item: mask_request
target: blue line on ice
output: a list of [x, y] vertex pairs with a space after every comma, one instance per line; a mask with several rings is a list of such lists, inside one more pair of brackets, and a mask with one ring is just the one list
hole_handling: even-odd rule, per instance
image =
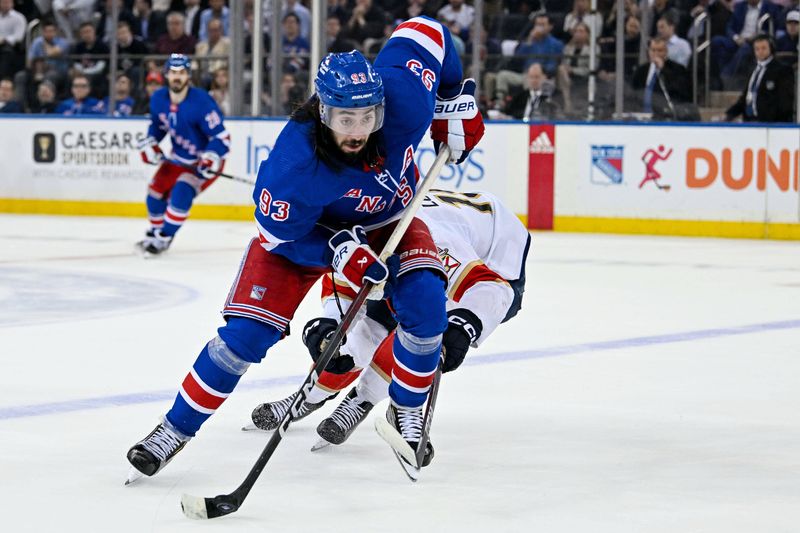
[[[501, 363], [511, 361], [527, 360], [612, 350], [700, 340], [756, 333], [800, 328], [800, 320], [781, 321], [730, 327], [691, 331], [561, 346], [521, 351], [469, 356], [464, 364], [469, 366]], [[15, 406], [0, 408], [0, 420], [32, 417], [36, 416], [166, 401], [173, 399], [177, 391], [173, 389], [168, 391], [160, 391], [108, 396], [42, 404]], [[237, 389], [252, 390], [263, 389], [285, 385], [300, 385], [305, 375], [294, 375], [242, 382]]]

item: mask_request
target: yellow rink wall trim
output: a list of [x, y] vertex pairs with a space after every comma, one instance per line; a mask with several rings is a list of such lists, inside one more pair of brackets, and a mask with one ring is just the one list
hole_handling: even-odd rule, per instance
[[[0, 212], [6, 213], [29, 214], [65, 215], [76, 216], [112, 216], [146, 218], [147, 212], [144, 203], [91, 201], [55, 200], [27, 199], [6, 199], [0, 198]], [[239, 220], [248, 221], [252, 220], [254, 207], [250, 206], [212, 205], [196, 204], [191, 208], [191, 219], [224, 220]]]
[[790, 224], [747, 222], [672, 220], [613, 218], [577, 217], [555, 216], [554, 221], [554, 231], [581, 232], [684, 236], [765, 239], [800, 240], [800, 224]]

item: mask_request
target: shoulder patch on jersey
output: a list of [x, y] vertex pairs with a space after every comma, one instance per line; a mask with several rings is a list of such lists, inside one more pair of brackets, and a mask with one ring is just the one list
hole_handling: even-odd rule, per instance
[[403, 176], [408, 168], [410, 167], [413, 162], [414, 149], [412, 145], [409, 145], [406, 149], [404, 155], [402, 169], [400, 175]]

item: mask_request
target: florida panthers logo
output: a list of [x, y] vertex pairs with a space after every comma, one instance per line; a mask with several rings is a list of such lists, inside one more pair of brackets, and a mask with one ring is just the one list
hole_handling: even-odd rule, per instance
[[445, 272], [448, 278], [453, 278], [452, 277], [462, 264], [459, 260], [452, 256], [448, 248], [438, 248], [439, 256], [444, 267]]

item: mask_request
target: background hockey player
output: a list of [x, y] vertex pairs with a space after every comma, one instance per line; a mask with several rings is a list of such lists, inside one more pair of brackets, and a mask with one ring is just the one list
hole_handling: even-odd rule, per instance
[[[417, 215], [429, 227], [448, 275], [448, 326], [443, 339], [443, 372], [450, 372], [460, 366], [470, 346], [477, 347], [502, 323], [513, 317], [521, 308], [525, 279], [525, 263], [530, 243], [530, 234], [518, 218], [490, 193], [461, 193], [437, 190], [430, 193]], [[393, 362], [390, 349], [396, 324], [383, 302], [369, 302], [367, 309], [367, 317], [354, 326], [336, 359], [332, 360], [309, 395], [301, 414], [305, 416], [318, 408], [332, 395], [345, 388], [361, 374], [361, 379], [330, 416], [319, 424], [317, 432], [327, 443], [342, 444], [376, 404], [388, 397], [388, 383], [393, 373]], [[334, 291], [329, 276], [323, 288], [324, 316], [310, 321], [304, 330], [303, 339], [315, 361], [335, 329], [340, 311], [336, 298], [341, 295], [343, 286]], [[261, 429], [274, 430], [291, 403], [292, 397], [277, 402], [261, 404], [253, 412], [253, 423]], [[350, 302], [343, 301], [341, 305], [345, 309]]]
[[[181, 54], [172, 54], [167, 61], [165, 67], [167, 86], [156, 91], [152, 96], [150, 102], [151, 123], [148, 130], [148, 136], [140, 145], [142, 161], [159, 167], [148, 186], [146, 202], [150, 226], [145, 239], [136, 245], [145, 253], [153, 255], [162, 253], [169, 247], [175, 235], [187, 218], [195, 197], [215, 181], [224, 164], [224, 157], [229, 152], [230, 136], [224, 126], [223, 115], [216, 103], [205, 91], [190, 86], [190, 59]], [[171, 138], [172, 148], [171, 159], [189, 167], [194, 166], [195, 171], [165, 159], [159, 144], [167, 134]]]
[[[381, 250], [394, 224], [413, 197], [419, 175], [412, 155], [434, 119], [434, 106], [440, 97], [451, 97], [456, 113], [441, 111], [433, 128], [435, 141], [450, 144], [454, 161], [461, 163], [483, 134], [483, 124], [472, 93], [475, 82], [462, 82], [461, 66], [447, 29], [431, 19], [416, 18], [398, 26], [372, 66], [360, 53], [330, 54], [322, 61], [315, 81], [316, 93], [296, 112], [280, 134], [268, 159], [260, 167], [254, 192], [258, 237], [250, 243], [223, 311], [227, 322], [204, 348], [183, 383], [171, 409], [151, 434], [130, 449], [127, 457], [136, 470], [150, 476], [165, 466], [230, 394], [250, 364], [260, 362], [272, 345], [282, 338], [300, 302], [319, 277], [332, 270], [355, 292], [365, 281], [382, 282], [389, 272], [374, 250]], [[415, 218], [396, 249], [402, 257], [392, 302], [400, 324], [392, 354], [409, 372], [392, 380], [387, 417], [407, 443], [415, 445], [416, 430], [439, 357], [442, 334], [447, 326], [444, 270], [426, 225]]]

